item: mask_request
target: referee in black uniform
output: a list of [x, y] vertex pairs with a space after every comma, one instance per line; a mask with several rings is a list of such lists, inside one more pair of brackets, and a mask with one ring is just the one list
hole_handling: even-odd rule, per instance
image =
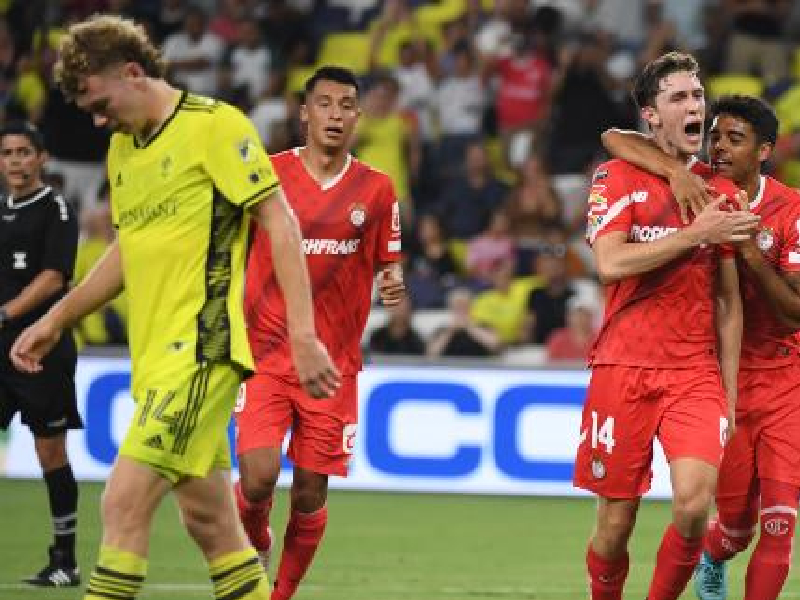
[[0, 200], [0, 427], [5, 429], [18, 411], [23, 422], [31, 430], [47, 489], [54, 530], [54, 543], [49, 549], [49, 562], [41, 571], [24, 581], [36, 586], [78, 586], [80, 578], [75, 558], [75, 538], [78, 490], [66, 451], [66, 430], [83, 427], [77, 408], [74, 379], [76, 366], [76, 349], [72, 335], [64, 335], [43, 364], [43, 370], [32, 375], [16, 371], [10, 361], [9, 352], [16, 337], [66, 293], [73, 271], [77, 249], [78, 227], [74, 213], [65, 200], [42, 182], [42, 170], [47, 157], [41, 134], [27, 122], [8, 123], [0, 129], [0, 167], [8, 194]]

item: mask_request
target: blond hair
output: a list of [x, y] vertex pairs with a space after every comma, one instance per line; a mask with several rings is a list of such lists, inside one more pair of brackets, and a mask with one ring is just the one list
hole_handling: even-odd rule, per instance
[[111, 15], [95, 15], [89, 19], [71, 26], [61, 41], [59, 51], [59, 58], [54, 70], [55, 80], [66, 97], [73, 99], [82, 92], [85, 78], [99, 73], [112, 66], [132, 62], [139, 64], [147, 75], [153, 77], [165, 77], [166, 67], [159, 50], [149, 39], [144, 28], [131, 20]]

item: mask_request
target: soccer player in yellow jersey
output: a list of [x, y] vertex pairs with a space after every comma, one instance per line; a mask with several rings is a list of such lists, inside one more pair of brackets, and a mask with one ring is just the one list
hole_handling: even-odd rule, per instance
[[253, 368], [242, 311], [243, 277], [249, 214], [269, 232], [277, 280], [285, 297], [294, 361], [301, 382], [313, 397], [329, 397], [340, 385], [340, 376], [315, 333], [309, 284], [299, 229], [253, 126], [239, 111], [221, 102], [180, 92], [163, 80], [164, 63], [140, 26], [118, 17], [98, 16], [72, 26], [62, 40], [56, 74], [63, 93], [93, 115], [96, 124], [114, 130], [107, 161], [117, 239], [88, 277], [19, 338], [10, 352], [16, 367], [32, 373], [41, 369], [41, 359], [56, 342], [64, 329], [126, 289], [129, 301], [129, 331], [135, 412], [106, 486], [102, 504], [103, 536], [98, 563], [88, 584], [85, 600], [133, 599], [145, 579], [149, 529], [154, 511], [168, 491], [174, 490], [185, 526], [206, 557], [217, 599], [267, 600], [270, 594], [267, 578], [241, 527], [231, 493], [230, 464], [226, 430], [242, 377]]

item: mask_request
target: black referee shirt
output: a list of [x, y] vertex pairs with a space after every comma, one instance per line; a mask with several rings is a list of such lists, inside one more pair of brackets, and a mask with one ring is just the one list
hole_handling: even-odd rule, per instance
[[5, 326], [5, 331], [18, 332], [32, 323], [49, 310], [66, 292], [73, 273], [78, 243], [78, 224], [74, 213], [63, 197], [53, 192], [47, 185], [31, 194], [18, 198], [8, 197], [0, 199], [0, 306], [14, 298], [43, 271], [48, 269], [60, 272], [64, 275], [65, 284], [63, 289], [28, 313], [12, 320]]

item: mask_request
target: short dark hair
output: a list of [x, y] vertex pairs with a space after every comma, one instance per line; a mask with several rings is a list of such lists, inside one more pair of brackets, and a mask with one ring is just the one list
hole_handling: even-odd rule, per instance
[[0, 127], [0, 144], [7, 135], [20, 135], [26, 137], [38, 154], [45, 150], [45, 144], [44, 137], [40, 131], [32, 124], [26, 121], [11, 121]]
[[713, 118], [723, 114], [732, 116], [743, 120], [751, 125], [756, 135], [758, 143], [768, 143], [774, 145], [777, 139], [779, 125], [779, 121], [772, 107], [766, 102], [758, 97], [738, 94], [720, 96], [712, 105], [710, 115]]
[[692, 55], [680, 52], [669, 52], [652, 61], [646, 65], [637, 77], [634, 83], [633, 96], [636, 103], [640, 109], [646, 106], [654, 106], [656, 97], [660, 90], [660, 83], [662, 79], [676, 72], [688, 72], [696, 74], [699, 72], [699, 65]]
[[331, 81], [345, 85], [353, 86], [358, 94], [359, 90], [358, 80], [353, 72], [345, 67], [329, 65], [319, 67], [307, 81], [305, 85], [305, 96], [310, 95], [316, 85], [320, 81]]

